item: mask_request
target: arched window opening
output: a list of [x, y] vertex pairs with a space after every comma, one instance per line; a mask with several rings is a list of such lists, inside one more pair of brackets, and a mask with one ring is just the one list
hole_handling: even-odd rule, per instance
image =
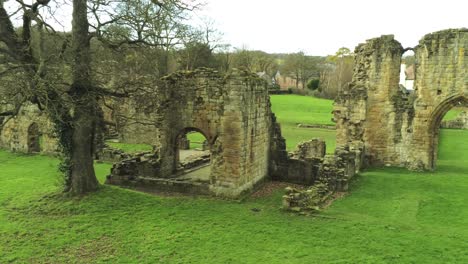
[[399, 84], [400, 88], [401, 88], [407, 91], [413, 91], [414, 89], [414, 83], [416, 70], [415, 67], [415, 55], [414, 51], [410, 49], [410, 50], [405, 51], [402, 55], [400, 67], [400, 79]]

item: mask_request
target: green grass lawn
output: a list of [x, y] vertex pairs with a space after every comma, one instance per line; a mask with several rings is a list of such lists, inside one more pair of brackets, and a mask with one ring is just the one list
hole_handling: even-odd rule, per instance
[[271, 95], [272, 110], [277, 117], [278, 121], [281, 125], [283, 135], [286, 140], [287, 148], [289, 151], [294, 150], [299, 142], [315, 138], [322, 138], [327, 143], [327, 153], [333, 153], [335, 148], [335, 141], [336, 133], [334, 130], [322, 129], [297, 128], [297, 123], [308, 124], [315, 124], [334, 125], [332, 121], [333, 100], [320, 99], [312, 97], [295, 95]]
[[203, 146], [203, 142], [207, 139], [201, 133], [197, 132], [187, 133], [187, 137], [190, 142], [190, 149], [194, 149], [196, 148], [201, 149]]
[[272, 110], [276, 115], [282, 125], [291, 125], [295, 126], [299, 123], [308, 124], [322, 124], [335, 125], [332, 121], [333, 100], [321, 99], [307, 96], [291, 95], [271, 95]]
[[449, 110], [443, 118], [444, 121], [448, 121], [456, 119], [461, 112], [462, 112], [464, 108], [462, 107], [456, 107], [458, 108], [454, 108], [450, 110]]
[[[391, 168], [369, 170], [354, 180], [349, 194], [315, 217], [298, 216], [280, 211], [282, 190], [270, 196], [240, 202], [188, 197], [160, 197], [104, 185], [99, 192], [79, 199], [69, 199], [58, 194], [57, 160], [51, 157], [21, 155], [0, 151], [0, 263], [252, 263], [466, 263], [468, 259], [468, 162], [468, 131], [443, 130], [441, 134], [439, 169], [435, 172], [417, 173]], [[96, 169], [100, 182], [104, 180], [110, 165], [97, 163]], [[258, 208], [261, 212], [253, 212], [251, 208]]]

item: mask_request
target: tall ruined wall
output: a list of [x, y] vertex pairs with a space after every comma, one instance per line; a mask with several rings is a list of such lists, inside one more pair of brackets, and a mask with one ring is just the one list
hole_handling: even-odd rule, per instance
[[[17, 116], [9, 119], [5, 119], [1, 125], [0, 123], [0, 147], [14, 151], [27, 153], [32, 151], [30, 147], [30, 138], [39, 136], [40, 144], [40, 152], [53, 153], [57, 151], [57, 141], [53, 133], [53, 123], [47, 118], [46, 114], [42, 113], [35, 105], [27, 104], [21, 108]], [[31, 135], [29, 130], [33, 124], [37, 124], [38, 130], [36, 135]]]
[[177, 138], [182, 134], [191, 130], [199, 131], [206, 137], [211, 146], [212, 154], [211, 175], [212, 191], [223, 195], [234, 196], [249, 188], [268, 175], [269, 148], [271, 123], [270, 116], [271, 112], [269, 98], [264, 81], [244, 72], [236, 71], [227, 76], [222, 76], [215, 71], [202, 69], [194, 72], [181, 72], [170, 75], [164, 79], [165, 83], [159, 90], [159, 126], [161, 165], [161, 176], [166, 177], [173, 175], [176, 166]]
[[423, 169], [433, 169], [437, 158], [438, 128], [443, 117], [451, 108], [468, 102], [468, 29], [453, 29], [433, 33], [425, 36], [420, 40], [419, 44], [415, 49], [416, 63], [415, 90], [416, 101], [414, 105], [415, 111], [413, 130], [413, 137], [409, 145], [409, 162], [412, 167]]
[[355, 65], [352, 83], [340, 95], [335, 103], [334, 114], [337, 125], [337, 143], [341, 146], [356, 144], [361, 141], [364, 143], [365, 155], [368, 163], [375, 165], [391, 164], [397, 160], [403, 160], [401, 148], [405, 145], [405, 129], [411, 121], [411, 112], [407, 110], [411, 108], [411, 96], [400, 90], [399, 81], [401, 58], [403, 51], [401, 44], [390, 35], [369, 40], [364, 44], [360, 44], [355, 50]]
[[364, 160], [368, 165], [377, 166], [383, 165], [404, 166], [414, 169], [432, 169], [437, 146], [437, 132], [443, 115], [452, 107], [466, 100], [467, 96], [466, 65], [466, 49], [468, 44], [467, 29], [441, 31], [426, 35], [414, 49], [416, 60], [416, 69], [415, 88], [414, 92], [402, 90], [398, 86], [401, 60], [401, 56], [405, 49], [391, 36], [383, 36], [379, 38], [371, 39], [357, 47], [355, 51], [355, 65], [352, 83], [339, 96], [335, 103], [334, 112], [334, 117], [337, 124], [337, 146], [343, 146], [364, 145]]
[[[157, 145], [159, 141], [158, 136], [159, 131], [156, 125], [157, 114], [154, 111], [155, 107], [152, 103], [144, 102], [139, 98], [130, 97], [125, 99], [121, 98], [112, 100], [112, 111], [108, 115], [112, 121], [120, 142], [134, 144], [144, 144]], [[145, 98], [148, 100], [157, 101], [152, 99], [158, 95], [154, 95], [150, 98]]]

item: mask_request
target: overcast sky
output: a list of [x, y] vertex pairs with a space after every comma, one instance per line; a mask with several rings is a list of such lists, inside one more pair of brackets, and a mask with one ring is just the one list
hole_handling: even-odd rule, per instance
[[[394, 34], [397, 40], [401, 42], [404, 47], [414, 47], [425, 34], [444, 29], [468, 27], [468, 0], [322, 0], [197, 0], [207, 3], [202, 9], [196, 12], [196, 16], [201, 17], [207, 16], [215, 21], [215, 27], [224, 34], [223, 38], [224, 42], [238, 48], [245, 47], [252, 50], [261, 50], [271, 53], [288, 53], [302, 51], [310, 55], [326, 55], [333, 54], [341, 47], [347, 47], [353, 50], [359, 44], [370, 38], [377, 37], [384, 34]], [[61, 6], [60, 13], [64, 18], [63, 30], [70, 30], [71, 6]], [[8, 1], [7, 7], [15, 5], [13, 1]], [[19, 26], [21, 21], [15, 21]]]
[[207, 4], [201, 13], [210, 17], [215, 20], [217, 28], [224, 33], [224, 41], [236, 47], [244, 46], [250, 49], [257, 49], [272, 53], [277, 52], [292, 52], [303, 51], [310, 55], [325, 55], [332, 54], [341, 47], [347, 47], [353, 50], [356, 45], [370, 38], [377, 37], [384, 34], [394, 34], [396, 39], [405, 47], [415, 46], [421, 37], [428, 33], [449, 28], [455, 28], [468, 27], [468, 0], [393, 0], [389, 1], [369, 0], [237, 0], [204, 0]]

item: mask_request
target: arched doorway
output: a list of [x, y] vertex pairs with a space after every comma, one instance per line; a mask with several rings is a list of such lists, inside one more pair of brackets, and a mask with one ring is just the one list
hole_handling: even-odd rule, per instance
[[438, 147], [439, 143], [440, 129], [442, 121], [448, 112], [452, 109], [456, 109], [462, 107], [468, 107], [468, 97], [457, 95], [459, 96], [454, 96], [447, 99], [438, 105], [433, 112], [429, 125], [428, 129], [428, 133], [431, 138], [429, 139], [430, 145], [430, 161], [429, 167], [435, 170], [438, 156]]
[[211, 151], [212, 143], [207, 135], [201, 129], [190, 127], [180, 131], [176, 138], [175, 144], [175, 166], [176, 164], [175, 173], [178, 174], [184, 174], [184, 178], [190, 178], [191, 180], [203, 182], [209, 182], [211, 174]]
[[41, 135], [38, 124], [37, 123], [33, 123], [29, 126], [28, 131], [27, 140], [28, 148], [28, 152], [31, 153], [37, 153], [41, 152]]

